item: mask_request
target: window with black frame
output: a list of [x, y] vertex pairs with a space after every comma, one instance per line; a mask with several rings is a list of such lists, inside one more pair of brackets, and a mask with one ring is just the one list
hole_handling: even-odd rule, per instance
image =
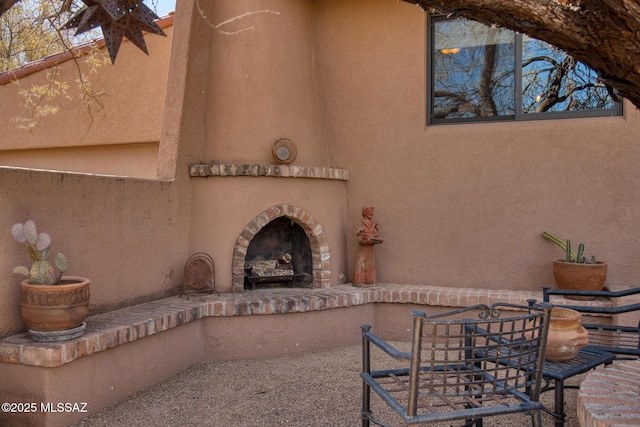
[[429, 105], [429, 124], [502, 120], [521, 120], [622, 115], [622, 105], [605, 85], [600, 82], [595, 71], [558, 49], [546, 43], [507, 29], [489, 26], [470, 20], [440, 16], [429, 16], [429, 74], [430, 78]]

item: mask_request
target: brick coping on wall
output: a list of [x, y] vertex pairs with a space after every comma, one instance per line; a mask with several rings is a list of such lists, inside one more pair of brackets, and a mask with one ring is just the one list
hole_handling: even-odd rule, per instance
[[[411, 303], [421, 305], [448, 307], [464, 307], [480, 303], [505, 302], [526, 305], [528, 299], [542, 300], [542, 292], [439, 287], [384, 284], [363, 288], [345, 284], [322, 289], [290, 288], [259, 289], [242, 293], [208, 294], [190, 294], [189, 298], [176, 296], [132, 306], [109, 312], [87, 317], [85, 335], [72, 340], [54, 343], [40, 343], [30, 340], [26, 332], [0, 339], [0, 362], [46, 367], [57, 367], [84, 357], [156, 334], [207, 317], [260, 315], [298, 313], [349, 307], [373, 303]], [[577, 302], [586, 305], [604, 305], [610, 302], [597, 300]], [[553, 304], [566, 304], [563, 298], [557, 297]]]

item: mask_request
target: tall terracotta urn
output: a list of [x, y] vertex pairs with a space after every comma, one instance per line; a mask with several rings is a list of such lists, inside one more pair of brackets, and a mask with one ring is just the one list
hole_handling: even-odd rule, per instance
[[588, 344], [588, 333], [581, 323], [581, 313], [575, 310], [557, 307], [553, 307], [551, 313], [546, 351], [545, 356], [548, 361], [566, 361], [575, 357], [583, 347]]
[[[607, 274], [607, 263], [603, 262], [598, 262], [595, 264], [588, 264], [572, 263], [561, 260], [555, 260], [553, 267], [554, 277], [559, 289], [564, 290], [577, 290], [600, 291], [604, 288]], [[580, 300], [591, 300], [596, 297], [578, 296], [565, 296], [569, 299]]]
[[29, 330], [41, 332], [49, 332], [69, 330], [80, 326], [89, 312], [89, 299], [90, 295], [89, 288], [90, 280], [82, 277], [63, 276], [59, 285], [34, 285], [25, 280], [21, 282], [21, 311], [23, 320]]

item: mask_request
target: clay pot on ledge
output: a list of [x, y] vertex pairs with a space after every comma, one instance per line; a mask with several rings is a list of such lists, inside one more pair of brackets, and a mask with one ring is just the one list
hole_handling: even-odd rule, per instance
[[553, 307], [551, 313], [545, 358], [549, 361], [566, 361], [575, 357], [584, 346], [588, 345], [588, 331], [581, 325], [581, 313], [575, 310], [565, 308]]
[[[84, 329], [83, 322], [88, 314], [90, 293], [89, 288], [90, 280], [82, 277], [68, 276], [63, 276], [58, 285], [34, 285], [25, 280], [21, 281], [21, 309], [22, 319], [31, 333], [33, 339], [40, 341], [57, 341], [56, 336], [66, 339], [76, 338], [63, 333], [57, 334], [55, 332], [74, 330], [74, 334], [78, 336], [82, 335]], [[46, 338], [48, 333], [52, 333], [50, 338]], [[36, 339], [37, 335], [44, 338]], [[83, 330], [78, 330], [81, 326]]]
[[[553, 266], [554, 278], [560, 290], [576, 290], [601, 291], [604, 287], [607, 274], [607, 262], [598, 262], [595, 264], [589, 264], [573, 263], [562, 260], [555, 260]], [[578, 296], [565, 296], [565, 298], [576, 300], [592, 300], [596, 297]]]

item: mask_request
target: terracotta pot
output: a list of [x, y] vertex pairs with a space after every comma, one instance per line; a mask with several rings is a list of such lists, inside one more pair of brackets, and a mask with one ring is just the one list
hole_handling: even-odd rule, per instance
[[581, 313], [574, 310], [564, 308], [554, 307], [551, 311], [551, 317], [547, 342], [547, 346], [545, 355], [547, 360], [552, 361], [566, 361], [572, 359], [579, 353], [580, 349], [588, 344], [588, 333], [581, 323]]
[[[556, 260], [553, 265], [554, 277], [560, 290], [578, 290], [601, 291], [604, 287], [607, 274], [607, 263], [603, 262], [598, 262], [595, 264], [585, 264], [571, 263], [561, 260]], [[592, 300], [596, 297], [572, 296], [566, 296], [566, 298], [576, 300]]]
[[89, 299], [90, 295], [89, 288], [90, 280], [82, 277], [63, 276], [59, 285], [37, 285], [29, 284], [27, 280], [21, 281], [21, 298], [22, 318], [28, 329], [35, 331], [45, 332], [66, 330], [80, 326], [89, 312]]

